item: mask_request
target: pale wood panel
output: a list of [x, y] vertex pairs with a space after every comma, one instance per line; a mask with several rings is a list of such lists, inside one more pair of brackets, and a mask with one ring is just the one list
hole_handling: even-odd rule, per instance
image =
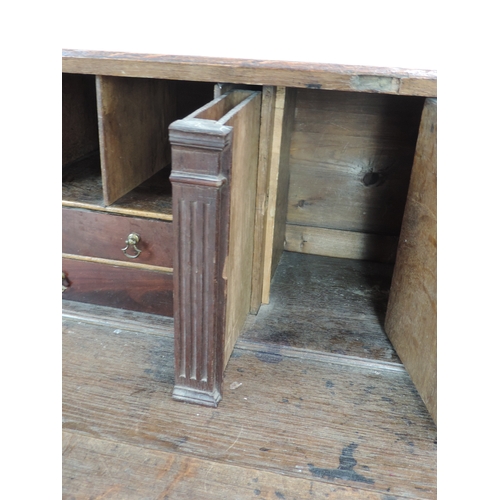
[[79, 320], [64, 320], [63, 337], [63, 429], [68, 432], [144, 448], [153, 451], [179, 454], [193, 459], [206, 460], [323, 483], [334, 487], [357, 488], [363, 491], [408, 498], [433, 499], [436, 495], [436, 428], [406, 373], [401, 371], [365, 368], [289, 358], [285, 347], [255, 352], [237, 348], [226, 370], [225, 384], [242, 383], [237, 389], [225, 391], [225, 397], [217, 409], [173, 402], [170, 396], [174, 381], [172, 335], [150, 335], [134, 327], [127, 329], [89, 323]]
[[388, 263], [394, 263], [396, 255], [398, 240], [398, 236], [371, 234], [356, 232], [286, 224], [286, 233], [285, 250], [302, 253], [333, 257], [364, 260]]
[[404, 216], [386, 320], [386, 331], [413, 380], [433, 418], [437, 423], [437, 226], [437, 100], [427, 99], [424, 107], [406, 208]]
[[62, 79], [62, 166], [66, 165], [82, 158], [91, 153], [99, 151], [99, 145], [95, 80], [95, 76], [87, 75], [63, 74]]
[[[231, 176], [230, 186], [231, 192], [229, 236], [229, 250], [226, 265], [227, 287], [227, 304], [224, 346], [224, 366], [226, 365], [250, 309], [250, 303], [252, 283], [252, 270], [254, 243], [255, 209], [259, 144], [261, 101], [261, 92], [254, 92], [227, 114], [218, 121], [222, 124], [233, 127], [233, 142]], [[244, 95], [248, 92], [239, 90], [233, 93]]]
[[350, 231], [395, 235], [399, 233], [414, 154], [423, 100], [419, 98], [311, 90], [298, 90], [295, 123], [291, 142], [290, 163], [291, 177], [289, 193], [288, 223]]
[[216, 98], [191, 114], [186, 118], [193, 118], [211, 120], [217, 121], [222, 119], [226, 114], [245, 99], [253, 93], [251, 91], [239, 90], [237, 91], [231, 91]]
[[[138, 76], [157, 78], [281, 86], [349, 91], [380, 92], [405, 95], [437, 96], [437, 72], [433, 70], [423, 70], [392, 68], [381, 68], [334, 64], [253, 60], [188, 56], [157, 55], [75, 50], [67, 50], [63, 51], [62, 67], [65, 72], [115, 75], [120, 76]], [[360, 78], [369, 81], [370, 85], [366, 83], [360, 87]]]
[[176, 117], [175, 84], [164, 80], [125, 78], [96, 76], [102, 176], [103, 174], [103, 183], [104, 205], [110, 205], [170, 163], [171, 156], [168, 138], [168, 126]]
[[[208, 500], [260, 498], [278, 498], [291, 500], [296, 498], [323, 499], [333, 494], [337, 500], [357, 499], [366, 500], [389, 500], [386, 494], [355, 488], [334, 486], [323, 482], [286, 476], [277, 473], [241, 467], [230, 464], [198, 459], [169, 452], [163, 452], [113, 441], [108, 441], [71, 432], [63, 431], [62, 436], [63, 462], [62, 487], [64, 500], [87, 500], [91, 498], [117, 499], [121, 500], [153, 498], [175, 500], [186, 500], [201, 499]], [[405, 497], [390, 496], [394, 500]]]
[[275, 115], [276, 97], [277, 88], [272, 86], [264, 86], [262, 92], [261, 121], [259, 143], [259, 152], [257, 178], [256, 199], [254, 237], [253, 271], [250, 312], [255, 315], [261, 306], [262, 300], [264, 274], [265, 264], [264, 260], [267, 243], [267, 235], [266, 230], [268, 222], [268, 204], [270, 177], [270, 166], [272, 155], [272, 143], [274, 119]]

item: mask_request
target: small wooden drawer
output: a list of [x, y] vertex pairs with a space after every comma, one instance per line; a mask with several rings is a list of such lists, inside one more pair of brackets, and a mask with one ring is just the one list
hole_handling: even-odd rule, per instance
[[173, 317], [173, 274], [165, 271], [155, 271], [141, 268], [115, 265], [108, 263], [96, 262], [67, 258], [63, 258], [63, 272], [66, 277], [66, 288], [63, 293], [64, 299], [125, 309]]
[[[67, 208], [62, 208], [62, 254], [68, 254], [157, 266], [168, 268], [173, 268], [173, 231], [172, 224], [166, 221], [115, 215], [104, 212]], [[122, 249], [126, 247], [126, 240], [131, 233], [136, 233], [141, 238], [136, 247], [142, 252], [135, 258], [130, 258], [138, 253], [131, 244], [126, 251], [127, 256]]]

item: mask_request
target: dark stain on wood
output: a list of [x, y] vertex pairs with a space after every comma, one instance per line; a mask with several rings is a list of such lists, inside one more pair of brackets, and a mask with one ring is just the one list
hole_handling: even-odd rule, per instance
[[281, 355], [277, 353], [265, 352], [260, 351], [255, 353], [255, 357], [260, 361], [264, 362], [265, 363], [278, 363], [282, 361], [282, 357]]
[[353, 454], [358, 445], [356, 443], [352, 443], [343, 449], [339, 458], [339, 467], [336, 469], [330, 469], [314, 467], [314, 464], [308, 464], [309, 470], [314, 476], [323, 478], [324, 479], [334, 479], [336, 478], [344, 480], [360, 482], [370, 484], [374, 484], [374, 480], [367, 478], [353, 470], [357, 463], [356, 459], [354, 459]]
[[284, 500], [286, 498], [283, 493], [279, 492], [280, 491], [275, 491], [275, 496], [280, 499]]

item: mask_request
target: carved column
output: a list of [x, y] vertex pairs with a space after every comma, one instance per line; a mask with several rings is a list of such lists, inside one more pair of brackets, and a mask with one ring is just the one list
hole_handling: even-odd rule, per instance
[[172, 172], [170, 177], [173, 191], [173, 221], [175, 230], [174, 285], [175, 376], [174, 399], [216, 407], [220, 400], [223, 371], [225, 312], [226, 308], [226, 280], [224, 276], [224, 267], [228, 249], [231, 157], [232, 153], [232, 127], [221, 125], [214, 121], [191, 118], [174, 122], [170, 127], [170, 141], [172, 148]]

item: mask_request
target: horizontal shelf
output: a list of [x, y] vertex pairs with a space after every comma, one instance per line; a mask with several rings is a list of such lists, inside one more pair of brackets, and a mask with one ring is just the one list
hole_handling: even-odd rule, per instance
[[151, 218], [172, 221], [172, 198], [169, 177], [170, 171], [167, 166], [140, 185], [109, 206], [104, 206], [100, 161], [98, 152], [63, 168], [62, 197], [62, 206], [102, 211], [117, 214]]

